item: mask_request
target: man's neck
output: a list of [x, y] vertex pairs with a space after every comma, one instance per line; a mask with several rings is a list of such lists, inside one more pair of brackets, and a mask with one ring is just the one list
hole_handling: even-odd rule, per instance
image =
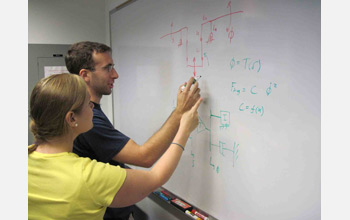
[[91, 95], [90, 101], [91, 101], [97, 104], [101, 104], [100, 103], [101, 98], [93, 98]]
[[88, 89], [91, 97], [90, 100], [91, 101], [95, 103], [100, 104], [100, 101], [102, 97], [102, 95], [98, 95], [93, 91], [90, 89]]

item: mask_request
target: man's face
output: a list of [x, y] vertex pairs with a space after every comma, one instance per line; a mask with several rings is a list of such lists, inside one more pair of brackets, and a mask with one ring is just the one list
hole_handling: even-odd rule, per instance
[[96, 65], [95, 66], [94, 71], [92, 71], [90, 84], [90, 88], [94, 90], [95, 94], [101, 97], [103, 96], [101, 95], [110, 95], [112, 91], [112, 89], [114, 85], [114, 80], [118, 78], [119, 76], [115, 69], [114, 70], [114, 65], [113, 60], [110, 53], [109, 52], [101, 53], [95, 53], [97, 52], [93, 53], [93, 59]]

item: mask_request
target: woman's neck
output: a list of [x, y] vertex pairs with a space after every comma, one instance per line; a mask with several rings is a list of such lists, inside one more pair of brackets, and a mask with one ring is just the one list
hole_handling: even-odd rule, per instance
[[60, 137], [58, 138], [54, 138], [48, 141], [42, 143], [37, 147], [36, 151], [42, 153], [50, 154], [66, 152], [72, 152], [73, 146], [73, 141], [74, 139], [67, 137]]

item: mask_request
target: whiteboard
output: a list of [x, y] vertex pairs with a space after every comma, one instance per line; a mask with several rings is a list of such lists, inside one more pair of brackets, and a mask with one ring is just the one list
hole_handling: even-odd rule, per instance
[[237, 1], [209, 0], [186, 1], [182, 0], [139, 0], [111, 13], [111, 41], [114, 62], [120, 75], [113, 93], [115, 124], [117, 128], [141, 145], [158, 130], [176, 106], [176, 95], [178, 87], [192, 76], [202, 76], [199, 82], [204, 101], [199, 110], [200, 124], [191, 135], [178, 167], [168, 183], [164, 187], [218, 219], [237, 219], [241, 220], [256, 219], [320, 219], [321, 172], [320, 167], [321, 86], [320, 53], [321, 38], [320, 21], [320, 1], [241, 0]]

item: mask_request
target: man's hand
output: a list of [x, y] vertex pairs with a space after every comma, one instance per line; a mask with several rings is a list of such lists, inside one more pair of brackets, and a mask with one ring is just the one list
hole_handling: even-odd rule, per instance
[[[181, 114], [185, 113], [186, 112], [191, 109], [198, 100], [199, 100], [200, 96], [200, 88], [198, 88], [198, 84], [197, 80], [193, 85], [194, 77], [191, 77], [187, 83], [182, 84], [179, 88], [177, 95], [177, 105], [175, 111], [176, 111]], [[182, 92], [181, 88], [185, 85], [186, 85]]]

